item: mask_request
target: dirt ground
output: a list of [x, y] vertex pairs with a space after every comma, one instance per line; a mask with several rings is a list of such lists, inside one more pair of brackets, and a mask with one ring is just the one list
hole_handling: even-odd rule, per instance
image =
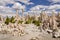
[[[9, 34], [0, 34], [0, 40], [29, 40], [33, 37], [30, 35], [31, 36], [27, 35], [21, 36], [22, 37], [17, 36], [13, 36]], [[43, 35], [39, 35], [37, 40], [60, 40], [59, 38], [52, 38], [51, 36], [47, 35], [41, 36]]]

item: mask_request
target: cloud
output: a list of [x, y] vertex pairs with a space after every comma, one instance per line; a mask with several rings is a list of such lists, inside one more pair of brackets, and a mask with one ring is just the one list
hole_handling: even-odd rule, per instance
[[[15, 8], [22, 9], [23, 7], [24, 11], [26, 6], [19, 3], [14, 0], [0, 0], [0, 13], [3, 14], [12, 14], [10, 13], [15, 14], [15, 11], [14, 13], [13, 8]], [[12, 7], [8, 7], [5, 5], [10, 4], [12, 3], [14, 5]], [[28, 2], [28, 0], [22, 1], [24, 0], [21, 0], [19, 1], [23, 2], [27, 4]], [[17, 1], [18, 1], [19, 0], [17, 0]]]
[[35, 4], [31, 2], [28, 2], [31, 0], [16, 0], [14, 1], [19, 1], [24, 3], [28, 5], [31, 4]]
[[48, 6], [41, 5], [37, 5], [37, 6], [31, 8], [30, 10], [33, 10], [31, 11], [36, 10], [34, 11], [39, 10], [43, 10], [48, 8]]
[[46, 11], [48, 14], [50, 12], [51, 14], [52, 11], [57, 12], [56, 10], [60, 9], [60, 5], [56, 4], [54, 5], [47, 6], [43, 5], [38, 5], [29, 9], [32, 11]]
[[8, 7], [2, 6], [0, 6], [0, 15], [5, 16], [15, 16], [15, 12], [13, 12], [13, 9]]
[[[27, 10], [25, 8], [27, 7], [25, 6], [31, 4], [35, 4], [31, 2], [28, 2], [31, 0], [0, 0], [0, 13], [5, 13], [3, 14], [7, 13], [5, 14], [9, 13], [8, 14], [14, 13], [14, 14], [16, 13], [12, 10], [16, 8], [18, 9], [22, 9]], [[30, 7], [30, 12], [28, 13], [34, 13], [32, 12], [37, 13], [39, 13], [43, 10], [48, 12], [46, 13], [52, 12], [52, 11], [56, 12], [56, 10], [60, 9], [60, 5], [56, 4], [54, 5], [47, 6], [43, 5], [37, 5], [31, 8]], [[60, 0], [47, 0], [50, 2], [55, 3], [60, 2]], [[7, 7], [6, 4], [11, 4], [12, 2], [13, 6], [11, 7]], [[26, 4], [26, 5], [22, 5], [22, 4], [15, 1], [19, 1], [25, 4]], [[7, 12], [7, 10], [8, 10], [8, 11]], [[27, 13], [27, 12], [26, 11], [26, 13]]]
[[29, 2], [28, 1], [27, 5], [33, 4], [35, 3]]
[[49, 9], [53, 10], [60, 9], [60, 5], [57, 4], [49, 6], [48, 10]]
[[19, 9], [25, 9], [25, 5], [21, 5], [21, 4], [16, 2], [13, 6], [12, 8]]
[[7, 7], [3, 6], [0, 6], [0, 13], [14, 13], [12, 8]]
[[25, 4], [29, 4], [27, 5], [32, 4], [34, 3], [28, 1], [31, 1], [29, 0], [0, 0], [0, 4], [1, 6], [4, 5], [11, 3], [13, 4], [17, 1], [19, 1]]
[[13, 4], [17, 1], [19, 1], [25, 4], [29, 5], [30, 4], [35, 4], [31, 2], [28, 2], [31, 0], [0, 0], [0, 5], [5, 5], [9, 3], [13, 3]]
[[16, 0], [14, 1], [19, 1], [25, 3], [27, 3], [31, 0]]
[[5, 13], [0, 13], [0, 15], [6, 17], [7, 16], [11, 16], [9, 17], [14, 16], [17, 14], [10, 14], [12, 13], [8, 14], [7, 13], [3, 14]]
[[60, 2], [60, 0], [48, 0], [49, 2], [56, 3]]
[[[25, 3], [25, 4], [33, 4], [32, 2], [29, 2], [30, 0], [0, 0], [0, 7], [1, 7], [0, 10], [1, 10], [1, 8], [4, 10], [5, 10], [4, 12], [6, 11], [7, 12], [8, 9], [12, 9], [12, 8], [24, 9], [25, 10], [26, 5], [22, 5], [22, 4], [15, 1], [19, 1]], [[12, 8], [9, 8], [6, 6], [7, 4], [13, 4]], [[7, 9], [7, 10], [4, 9]], [[12, 10], [9, 10], [12, 11]], [[9, 11], [8, 11], [9, 12]]]
[[9, 3], [14, 3], [14, 1], [12, 0], [0, 0], [0, 6], [4, 6]]

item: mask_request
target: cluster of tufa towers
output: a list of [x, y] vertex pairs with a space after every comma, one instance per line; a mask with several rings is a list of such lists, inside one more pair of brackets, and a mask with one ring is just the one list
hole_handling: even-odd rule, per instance
[[[38, 16], [35, 15], [31, 16], [35, 18], [35, 20], [40, 20], [41, 21], [43, 25], [43, 29], [53, 29], [51, 30], [56, 29], [58, 30], [60, 26], [60, 13], [57, 13], [57, 14], [53, 12], [52, 13], [51, 15], [46, 14], [48, 13], [42, 12], [41, 12], [39, 16], [37, 15]], [[22, 9], [22, 17], [20, 17], [18, 13], [18, 9], [16, 9], [16, 13], [15, 20], [19, 21], [17, 20], [23, 20], [24, 21], [28, 20], [28, 17], [31, 17], [28, 12], [26, 17], [25, 15], [24, 17], [24, 11]], [[3, 20], [3, 19], [2, 18], [2, 20]]]
[[[53, 30], [53, 29], [57, 29], [58, 30], [60, 26], [60, 13], [57, 13], [57, 14], [53, 12], [52, 13], [51, 15], [46, 14], [48, 13], [42, 12], [41, 11], [40, 16], [33, 15], [33, 18], [34, 16], [36, 20], [40, 20], [42, 23], [44, 27], [44, 29], [48, 29], [46, 28]], [[28, 14], [27, 13], [27, 17], [24, 17], [23, 13], [24, 14], [22, 9], [22, 17], [24, 18], [22, 18], [24, 21], [27, 20], [30, 15]], [[17, 9], [16, 17], [18, 20], [19, 16], [18, 11]], [[39, 18], [38, 19], [38, 17], [39, 17]]]

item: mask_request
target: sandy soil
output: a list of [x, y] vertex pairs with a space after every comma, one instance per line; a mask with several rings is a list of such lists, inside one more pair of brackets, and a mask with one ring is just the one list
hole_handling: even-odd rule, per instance
[[33, 40], [31, 39], [38, 40], [60, 40], [59, 38], [52, 38], [52, 36], [46, 32], [45, 31], [41, 32], [34, 26], [32, 25], [28, 25], [30, 26], [25, 27], [24, 32], [26, 32], [26, 34], [22, 36], [14, 36], [11, 34], [4, 34], [0, 33], [0, 40]]
[[[28, 35], [30, 34], [22, 36], [21, 37], [17, 36], [13, 36], [9, 34], [0, 34], [0, 40], [29, 40], [34, 37], [36, 37], [31, 35], [32, 34]], [[52, 38], [51, 36], [47, 34], [43, 36], [41, 33], [40, 35], [39, 35], [37, 40], [60, 40], [59, 38]]]

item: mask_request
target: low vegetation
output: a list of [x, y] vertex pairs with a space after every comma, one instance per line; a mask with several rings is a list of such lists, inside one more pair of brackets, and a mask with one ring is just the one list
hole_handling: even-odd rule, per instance
[[5, 21], [5, 25], [6, 23], [8, 25], [10, 21], [10, 17], [9, 19], [8, 15]]
[[17, 22], [13, 19], [16, 19], [12, 16], [10, 19], [7, 15], [6, 21], [5, 19], [5, 24], [9, 25], [7, 24], [11, 23], [13, 23]]
[[[41, 24], [40, 20], [35, 20], [34, 17], [29, 17], [28, 20], [25, 21], [25, 24], [31, 24], [32, 23], [36, 25], [36, 26], [40, 26], [40, 22]], [[12, 16], [10, 19], [7, 15], [6, 21], [5, 19], [5, 24], [7, 24], [8, 26], [9, 22], [11, 23], [15, 23], [16, 21], [14, 17]], [[19, 19], [18, 24], [22, 24], [23, 22], [24, 21], [20, 20]]]
[[35, 20], [34, 19], [32, 23], [36, 25], [36, 26], [40, 26], [40, 21]]
[[17, 22], [13, 19], [16, 19], [12, 16], [10, 19], [11, 24], [12, 23], [13, 23]]
[[24, 22], [20, 20], [19, 19], [18, 24], [22, 24]]

